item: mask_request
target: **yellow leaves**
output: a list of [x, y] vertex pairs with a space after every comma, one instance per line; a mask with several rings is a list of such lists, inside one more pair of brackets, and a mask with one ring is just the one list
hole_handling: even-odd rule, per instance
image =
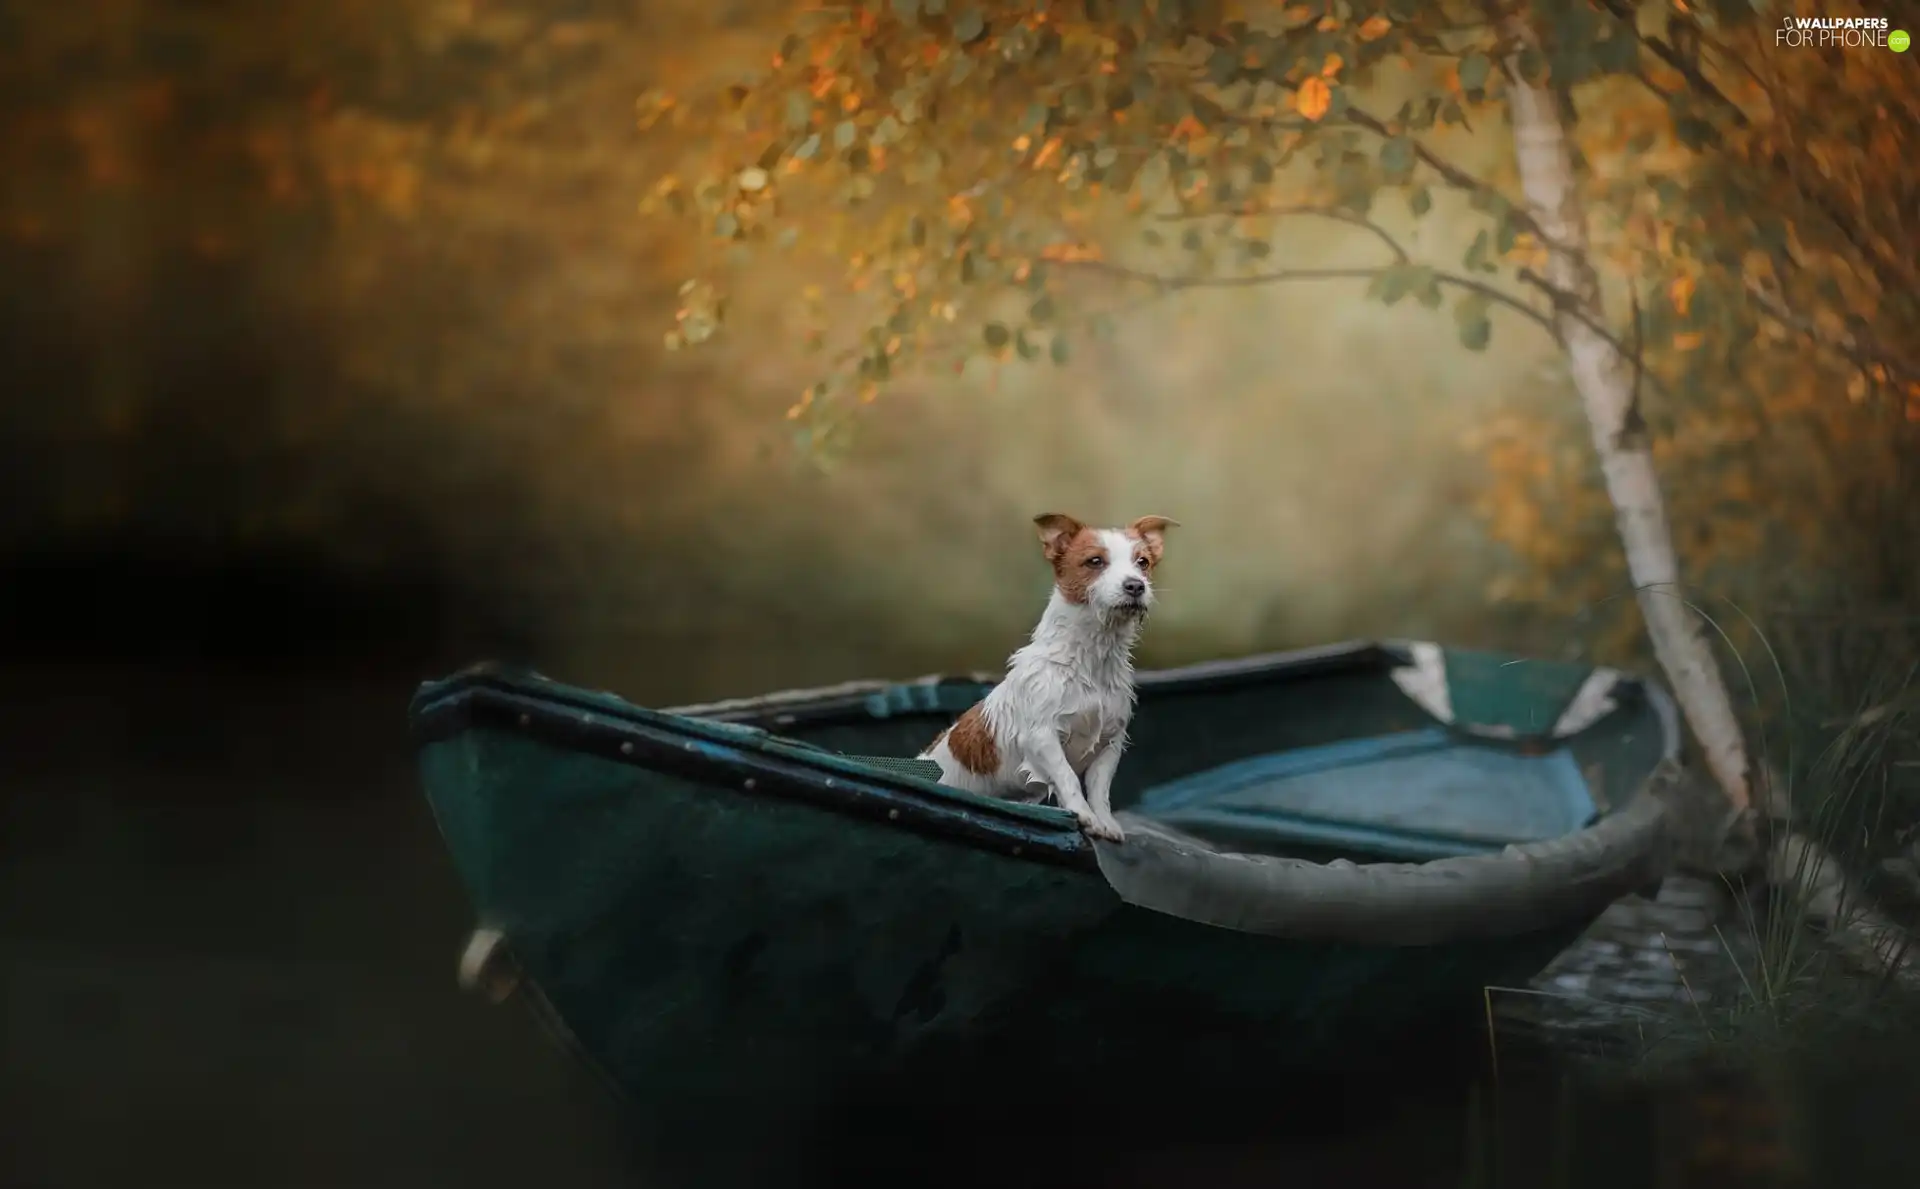
[[708, 341], [719, 331], [726, 301], [711, 283], [695, 278], [683, 283], [679, 291], [681, 306], [676, 312], [677, 330], [668, 333], [666, 344], [667, 350], [677, 350], [681, 344], [695, 345]]
[[1700, 332], [1685, 332], [1674, 336], [1670, 347], [1675, 351], [1685, 353], [1698, 349], [1704, 343], [1704, 335]]
[[677, 100], [672, 94], [656, 88], [643, 93], [636, 100], [636, 122], [641, 131], [651, 130], [663, 118], [677, 108]]
[[1031, 166], [1036, 170], [1044, 168], [1055, 158], [1063, 144], [1062, 138], [1056, 136], [1049, 139], [1035, 156]]
[[1337, 79], [1338, 75], [1344, 64], [1344, 59], [1337, 53], [1328, 53], [1320, 71], [1321, 77], [1330, 80]]
[[785, 414], [786, 419], [790, 421], [798, 420], [811, 408], [815, 401], [815, 388], [810, 386], [803, 390], [798, 400], [788, 408]]
[[1313, 77], [1303, 81], [1296, 94], [1295, 107], [1299, 114], [1308, 120], [1317, 122], [1326, 115], [1331, 105], [1331, 88], [1322, 77]]
[[1389, 32], [1392, 26], [1391, 20], [1383, 15], [1376, 14], [1366, 20], [1359, 26], [1358, 33], [1361, 40], [1367, 42], [1375, 41], [1384, 36]]
[[1692, 296], [1695, 290], [1697, 282], [1696, 278], [1690, 274], [1682, 273], [1671, 281], [1668, 287], [1668, 296], [1676, 313], [1684, 317], [1688, 314]]

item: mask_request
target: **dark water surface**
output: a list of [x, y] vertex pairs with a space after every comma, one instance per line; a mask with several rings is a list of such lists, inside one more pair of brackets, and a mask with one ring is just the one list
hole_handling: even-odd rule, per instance
[[[0, 674], [0, 947], [0, 1154], [7, 1186], [403, 1186], [514, 1183], [568, 1186], [714, 1184], [701, 1176], [650, 1176], [646, 1147], [601, 1087], [549, 1045], [523, 1010], [488, 1007], [454, 989], [454, 960], [471, 918], [414, 782], [403, 711], [416, 673], [388, 670], [318, 676], [225, 675], [176, 667], [38, 664]], [[1069, 1101], [1039, 1116], [996, 1117], [989, 1101], [963, 1119], [916, 1117], [911, 1086], [881, 1110], [820, 1141], [814, 1183], [1165, 1185], [1623, 1186], [1795, 1183], [1794, 1136], [1776, 1090], [1693, 1082], [1679, 1092], [1599, 1087], [1514, 1048], [1491, 1070], [1483, 1033], [1420, 1038], [1392, 1055], [1384, 1071], [1311, 1081], [1251, 1074], [1234, 1117], [1211, 1129], [1166, 1123], [1169, 1088], [1144, 1077], [1130, 1110], [1089, 1119]], [[1889, 1160], [1884, 1181], [1862, 1157], [1843, 1184], [1910, 1184], [1910, 1166]], [[756, 1121], [716, 1118], [713, 1143], [751, 1150]], [[756, 1183], [799, 1181], [802, 1169], [783, 1164]]]

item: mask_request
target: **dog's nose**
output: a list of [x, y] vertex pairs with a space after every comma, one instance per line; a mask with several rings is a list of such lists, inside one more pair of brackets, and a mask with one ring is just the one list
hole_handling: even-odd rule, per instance
[[1127, 578], [1122, 585], [1123, 592], [1128, 596], [1136, 599], [1144, 595], [1146, 588], [1145, 582], [1137, 578]]

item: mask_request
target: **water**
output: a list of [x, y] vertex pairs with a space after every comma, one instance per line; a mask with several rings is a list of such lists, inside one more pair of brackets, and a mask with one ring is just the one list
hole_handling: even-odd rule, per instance
[[[179, 669], [43, 668], [0, 675], [0, 946], [0, 1148], [10, 1186], [401, 1186], [539, 1182], [557, 1187], [675, 1183], [648, 1174], [646, 1152], [601, 1086], [546, 1044], [525, 1012], [489, 1007], [454, 990], [453, 962], [471, 919], [414, 784], [403, 712], [415, 673], [223, 678]], [[1908, 1184], [1911, 1167], [1860, 1135], [1867, 1112], [1809, 1107], [1829, 1092], [1750, 1076], [1688, 1079], [1652, 1087], [1591, 1077], [1516, 1038], [1527, 1021], [1545, 1030], [1588, 1022], [1593, 1005], [1671, 998], [1678, 983], [1670, 956], [1649, 965], [1645, 937], [1664, 934], [1685, 966], [1712, 897], [1682, 880], [1659, 906], [1625, 905], [1535, 986], [1558, 996], [1512, 996], [1525, 1010], [1501, 1004], [1503, 1042], [1488, 1047], [1484, 1034], [1425, 1038], [1375, 1074], [1248, 1086], [1246, 1110], [1207, 1131], [1158, 1123], [1181, 1087], [1144, 1085], [1127, 1117], [1087, 1118], [1067, 1102], [1050, 1118], [914, 1118], [910, 1109], [822, 1140], [817, 1179], [834, 1184], [877, 1173], [919, 1184], [1163, 1185], [1179, 1180], [1212, 1187], [1360, 1182], [1412, 1186], [1786, 1185], [1806, 1182], [1810, 1161], [1852, 1159], [1846, 1185]], [[1890, 1112], [1915, 1096], [1896, 1069], [1865, 1100]], [[733, 1143], [752, 1145], [753, 1120], [729, 1120]]]

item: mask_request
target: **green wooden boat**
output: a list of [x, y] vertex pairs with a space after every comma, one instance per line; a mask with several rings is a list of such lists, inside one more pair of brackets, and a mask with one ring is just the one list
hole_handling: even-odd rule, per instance
[[1212, 1081], [1350, 1054], [1446, 1008], [1481, 1008], [1485, 987], [1520, 986], [1621, 895], [1656, 888], [1668, 862], [1664, 812], [1649, 786], [1678, 767], [1679, 721], [1660, 687], [1618, 672], [1396, 642], [1367, 642], [1142, 673], [1132, 742], [1114, 788], [1128, 842], [1092, 844], [1059, 809], [984, 799], [939, 786], [915, 754], [991, 685], [985, 677], [866, 682], [657, 711], [525, 673], [483, 666], [422, 686], [411, 705], [425, 789], [479, 920], [462, 977], [497, 990], [518, 986], [564, 1042], [669, 1131], [725, 1104], [753, 1100], [795, 1123], [851, 1088], [917, 1068], [993, 1067], [1005, 1082], [1045, 1088], [1058, 1068], [1124, 1081], [1130, 1068]]

